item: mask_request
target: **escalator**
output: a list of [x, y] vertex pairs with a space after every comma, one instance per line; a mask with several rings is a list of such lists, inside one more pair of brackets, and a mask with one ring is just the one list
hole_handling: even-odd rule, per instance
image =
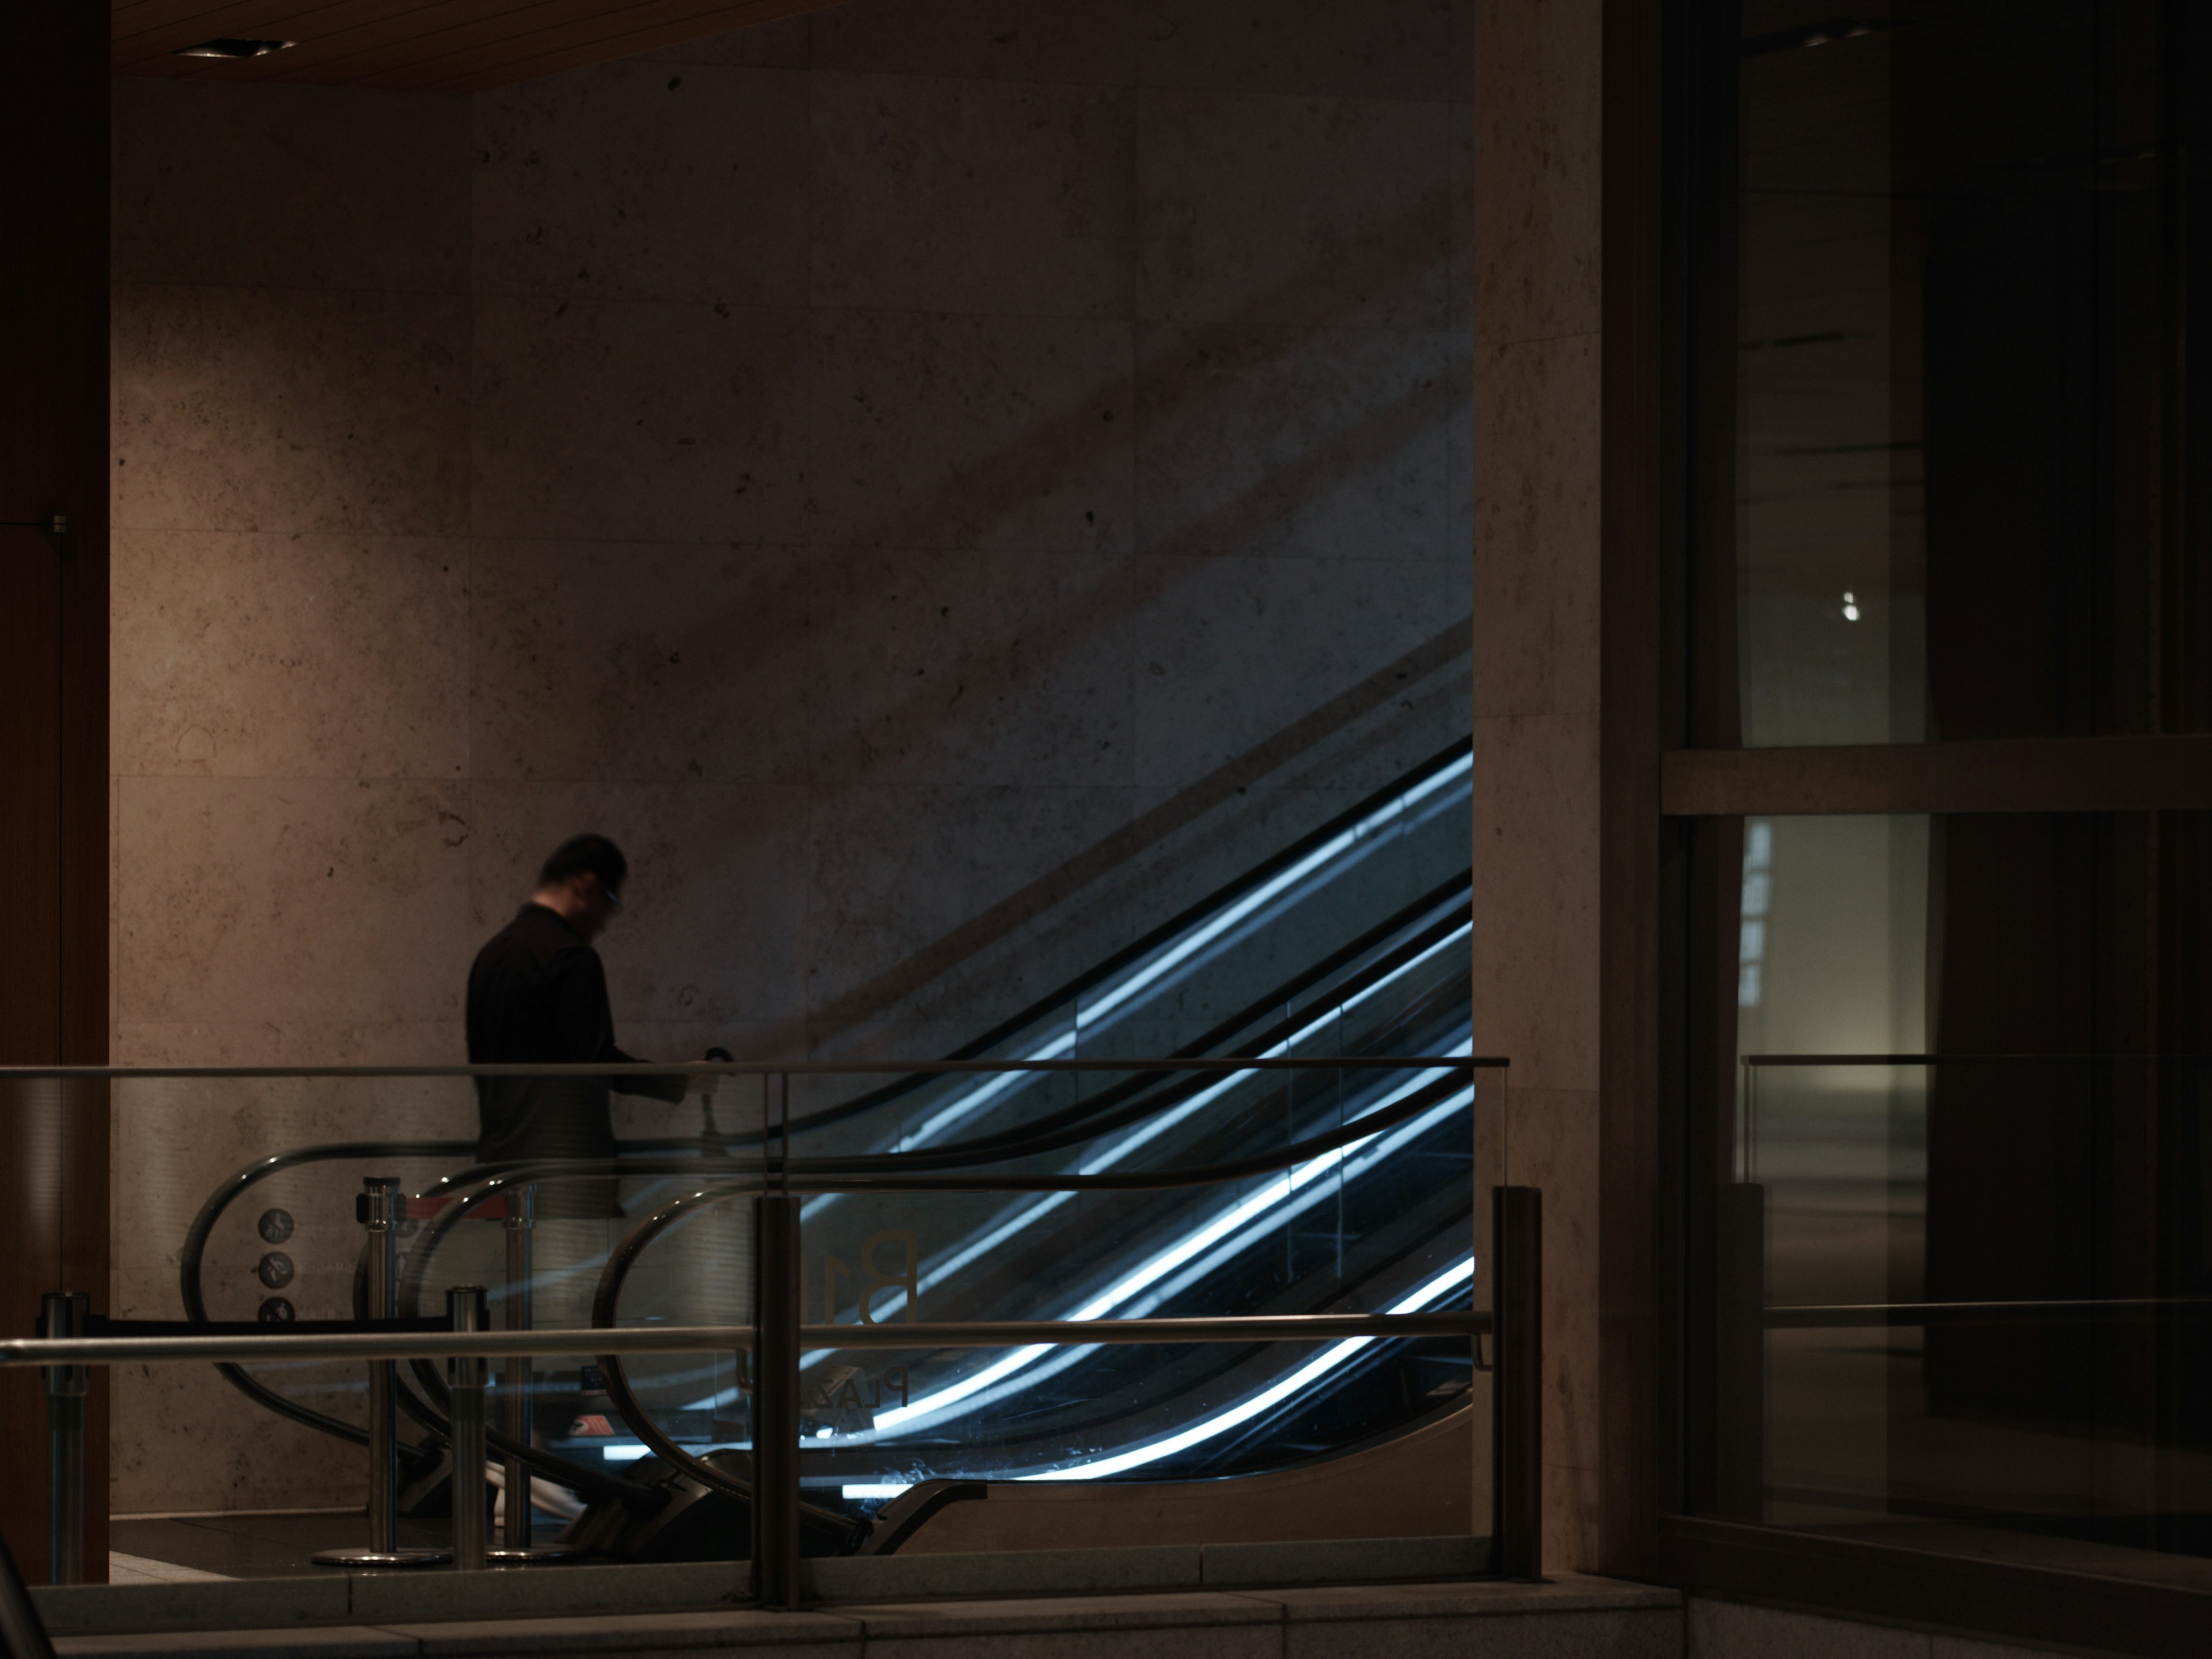
[[[1389, 1067], [1390, 1057], [1469, 1053], [1469, 745], [1458, 743], [952, 1054], [954, 1060], [1088, 1060], [1105, 1069], [864, 1077], [800, 1074], [775, 1102], [724, 1099], [707, 1134], [626, 1143], [619, 1166], [624, 1220], [566, 1272], [594, 1276], [593, 1323], [742, 1322], [750, 1316], [749, 1189], [770, 1152], [799, 1185], [836, 1184], [803, 1206], [809, 1322], [1395, 1311], [1468, 1306], [1473, 1281], [1474, 1097], [1486, 1074]], [[869, 1516], [908, 1492], [941, 1481], [1124, 1485], [1280, 1475], [1423, 1432], [1466, 1410], [1474, 1361], [1463, 1340], [1352, 1341], [1321, 1346], [1074, 1347], [914, 1353], [809, 1351], [803, 1362], [805, 1497], [832, 1548], [839, 1516], [858, 1539]], [[539, 1470], [599, 1501], [578, 1528], [611, 1542], [674, 1465], [732, 1492], [744, 1489], [748, 1394], [738, 1357], [670, 1355], [544, 1374]], [[471, 1274], [470, 1216], [495, 1206], [519, 1172], [465, 1169], [422, 1186], [407, 1295]], [[1302, 1060], [1315, 1069], [1168, 1073], [1112, 1070], [1114, 1060], [1154, 1056]], [[210, 1201], [183, 1262], [187, 1311], [204, 1317], [199, 1260], [222, 1213], [258, 1179], [246, 1170]], [[465, 1142], [378, 1147], [374, 1155], [457, 1159]], [[436, 1439], [440, 1391], [424, 1366], [415, 1413]], [[1235, 1180], [1163, 1186], [1167, 1173], [1194, 1168], [1251, 1170]], [[1004, 1190], [1074, 1171], [1095, 1183], [1082, 1192]], [[350, 1146], [286, 1155], [298, 1162], [373, 1155]], [[318, 1428], [337, 1419], [263, 1397]], [[905, 1190], [922, 1177], [964, 1190]]]

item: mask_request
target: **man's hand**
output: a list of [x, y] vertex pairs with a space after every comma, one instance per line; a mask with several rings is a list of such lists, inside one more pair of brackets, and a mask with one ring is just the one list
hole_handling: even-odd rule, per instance
[[[704, 1104], [711, 1103], [722, 1078], [718, 1074], [693, 1074], [690, 1080], [689, 1095]], [[733, 1057], [727, 1049], [719, 1047], [713, 1047], [705, 1051], [702, 1060], [712, 1063], [731, 1063]]]
[[[715, 1073], [692, 1074], [690, 1079], [691, 1097], [698, 1101], [702, 1115], [701, 1138], [702, 1153], [708, 1157], [720, 1156], [726, 1152], [726, 1143], [715, 1121], [713, 1109], [714, 1093], [721, 1078]], [[703, 1057], [706, 1061], [728, 1063], [732, 1059], [728, 1051], [720, 1048], [709, 1048]]]

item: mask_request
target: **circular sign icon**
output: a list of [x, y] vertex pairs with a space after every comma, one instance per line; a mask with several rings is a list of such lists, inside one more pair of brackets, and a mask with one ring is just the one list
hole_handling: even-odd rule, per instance
[[257, 1269], [258, 1277], [264, 1285], [272, 1289], [281, 1289], [290, 1283], [295, 1275], [295, 1266], [289, 1255], [279, 1251], [270, 1251], [262, 1257]]
[[282, 1244], [291, 1237], [295, 1230], [294, 1219], [289, 1212], [281, 1208], [271, 1208], [262, 1214], [258, 1222], [258, 1231], [264, 1242], [271, 1244]]
[[263, 1323], [276, 1324], [292, 1322], [296, 1317], [294, 1304], [288, 1299], [279, 1295], [265, 1298], [260, 1304], [258, 1312], [258, 1321]]

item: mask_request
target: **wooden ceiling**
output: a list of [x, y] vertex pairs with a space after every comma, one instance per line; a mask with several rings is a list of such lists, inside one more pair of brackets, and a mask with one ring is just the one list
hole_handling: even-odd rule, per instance
[[[112, 0], [112, 64], [117, 73], [180, 78], [343, 85], [464, 93], [536, 77], [769, 21], [832, 3], [831, 0]], [[218, 38], [293, 40], [291, 47], [256, 58], [229, 60], [176, 56], [183, 49]]]

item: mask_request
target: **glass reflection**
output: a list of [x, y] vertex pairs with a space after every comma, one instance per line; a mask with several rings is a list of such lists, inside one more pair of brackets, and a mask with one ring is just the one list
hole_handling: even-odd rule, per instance
[[2178, 143], [2161, 129], [2158, 6], [2147, 0], [2098, 6], [1958, 0], [1870, 9], [1842, 28], [1798, 7], [1754, 1], [1741, 9], [1736, 234], [1735, 652], [1744, 744], [1841, 744], [2149, 730], [2202, 724], [2203, 707], [2181, 684], [2201, 670], [2160, 659], [2158, 646], [2183, 613], [2204, 622], [2189, 574], [2203, 556], [2166, 537], [2177, 472], [2181, 286], [2170, 279], [2185, 195]]
[[2008, 1550], [2022, 1534], [2081, 1547], [2118, 1545], [2212, 1555], [2212, 1062], [2202, 1058], [2212, 996], [2204, 940], [2212, 937], [2212, 818], [2204, 814], [1781, 817], [1743, 823], [1735, 1041], [1739, 1074], [1729, 1179], [1718, 1202], [1719, 1508], [1748, 1520], [1895, 1540]]

